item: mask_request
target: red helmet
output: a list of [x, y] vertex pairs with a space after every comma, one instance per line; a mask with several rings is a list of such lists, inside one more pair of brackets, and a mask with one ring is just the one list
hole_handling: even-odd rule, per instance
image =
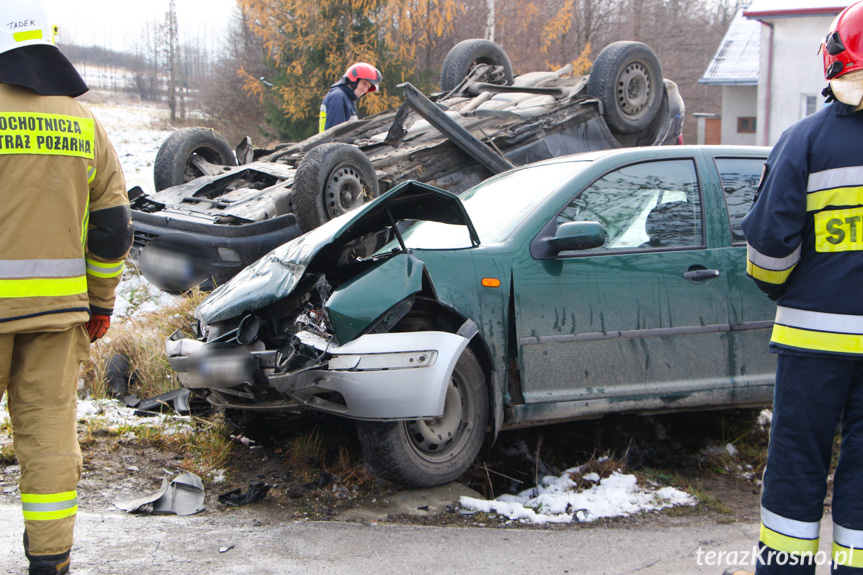
[[843, 10], [833, 22], [821, 47], [824, 65], [825, 79], [832, 80], [850, 72], [863, 69], [863, 2], [858, 2]]
[[360, 62], [354, 64], [348, 68], [344, 75], [350, 82], [356, 83], [362, 79], [367, 80], [371, 85], [369, 92], [373, 92], [377, 90], [379, 84], [382, 80], [382, 75], [375, 66], [367, 63]]

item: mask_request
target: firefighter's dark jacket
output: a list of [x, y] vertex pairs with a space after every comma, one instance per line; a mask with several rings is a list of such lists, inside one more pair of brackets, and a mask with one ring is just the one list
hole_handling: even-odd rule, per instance
[[358, 99], [352, 87], [348, 85], [346, 79], [342, 78], [340, 81], [332, 86], [326, 95], [321, 106], [319, 126], [319, 131], [322, 132], [334, 126], [357, 118], [358, 114], [356, 104]]
[[131, 214], [120, 163], [103, 127], [87, 108], [69, 96], [43, 96], [23, 86], [0, 83], [0, 208], [3, 214], [0, 229], [0, 334], [40, 331], [61, 331], [88, 320], [91, 313], [111, 314], [114, 303], [114, 295], [132, 239]]
[[771, 343], [771, 348], [796, 353], [863, 357], [863, 241], [863, 114], [840, 102], [835, 102], [787, 129], [770, 153], [754, 204], [742, 223], [748, 246], [747, 272], [761, 290], [777, 301], [778, 307]]

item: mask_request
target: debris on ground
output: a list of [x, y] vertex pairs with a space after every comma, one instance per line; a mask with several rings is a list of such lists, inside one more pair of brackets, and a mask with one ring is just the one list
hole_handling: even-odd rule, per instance
[[250, 484], [248, 491], [244, 494], [240, 488], [238, 488], [220, 495], [218, 497], [219, 502], [231, 506], [242, 506], [262, 500], [266, 495], [272, 486], [266, 484], [261, 481]]
[[113, 504], [117, 507], [129, 513], [161, 515], [174, 514], [183, 516], [196, 514], [204, 510], [204, 489], [202, 480], [195, 474], [187, 472], [179, 475], [169, 482], [167, 478], [163, 478], [162, 486], [157, 493], [129, 501], [118, 501]]

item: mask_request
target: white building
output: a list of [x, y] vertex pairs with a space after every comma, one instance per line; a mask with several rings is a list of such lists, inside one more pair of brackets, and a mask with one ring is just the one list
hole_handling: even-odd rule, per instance
[[855, 0], [755, 0], [734, 20], [700, 83], [723, 86], [721, 144], [754, 144], [773, 145], [784, 130], [807, 115], [815, 112], [824, 102], [821, 92], [826, 85], [823, 74], [823, 64], [818, 49], [835, 17]]

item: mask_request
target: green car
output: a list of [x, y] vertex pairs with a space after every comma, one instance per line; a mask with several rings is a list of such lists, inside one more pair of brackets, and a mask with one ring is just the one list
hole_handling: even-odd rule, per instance
[[184, 386], [227, 409], [298, 412], [314, 410], [355, 419], [363, 453], [372, 470], [386, 479], [412, 486], [439, 485], [456, 479], [470, 466], [484, 441], [493, 441], [500, 430], [627, 412], [632, 413], [764, 405], [771, 402], [776, 360], [767, 350], [775, 307], [745, 275], [746, 255], [740, 222], [753, 200], [768, 148], [671, 146], [612, 150], [558, 158], [519, 168], [487, 180], [458, 196], [424, 184], [408, 181], [369, 203], [279, 247], [211, 294], [198, 308], [199, 338], [169, 341], [170, 361]]

